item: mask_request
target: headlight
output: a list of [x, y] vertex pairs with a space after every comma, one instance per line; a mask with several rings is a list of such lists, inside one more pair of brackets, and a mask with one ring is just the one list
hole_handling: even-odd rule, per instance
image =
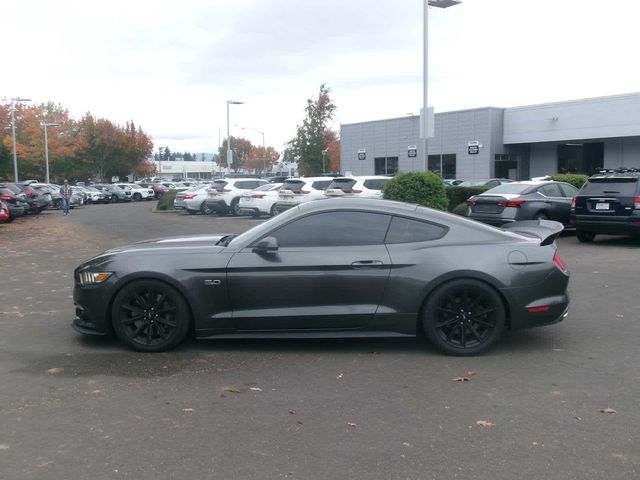
[[93, 272], [85, 271], [80, 273], [79, 277], [81, 286], [85, 286], [99, 284], [103, 282], [109, 278], [112, 274], [112, 272]]

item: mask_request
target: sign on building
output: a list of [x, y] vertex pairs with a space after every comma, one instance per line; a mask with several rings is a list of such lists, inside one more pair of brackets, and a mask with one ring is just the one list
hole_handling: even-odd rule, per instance
[[468, 155], [475, 155], [479, 154], [479, 149], [481, 145], [480, 145], [479, 141], [469, 141], [468, 144]]
[[359, 149], [358, 152], [358, 160], [366, 160], [366, 149]]
[[408, 148], [408, 156], [409, 158], [413, 158], [417, 157], [417, 146], [415, 145], [409, 145]]

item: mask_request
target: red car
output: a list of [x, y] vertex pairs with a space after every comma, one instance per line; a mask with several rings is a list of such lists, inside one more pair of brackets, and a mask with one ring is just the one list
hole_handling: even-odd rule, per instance
[[8, 208], [7, 204], [0, 200], [0, 223], [4, 223], [8, 221], [10, 217], [9, 209]]

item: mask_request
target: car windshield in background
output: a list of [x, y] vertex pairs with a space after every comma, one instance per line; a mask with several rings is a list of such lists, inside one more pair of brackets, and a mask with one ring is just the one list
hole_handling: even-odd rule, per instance
[[290, 190], [294, 192], [295, 193], [299, 193], [302, 189], [305, 184], [305, 182], [300, 180], [287, 180], [283, 185], [283, 190]]
[[317, 190], [326, 190], [332, 182], [333, 181], [330, 180], [326, 181], [316, 181], [312, 183], [312, 187]]
[[344, 178], [342, 179], [336, 179], [332, 182], [330, 184], [327, 188], [330, 189], [340, 189], [344, 190], [346, 189], [350, 189], [356, 184], [356, 180], [354, 179]]
[[583, 190], [579, 193], [582, 195], [608, 195], [631, 196], [635, 196], [636, 187], [638, 180], [637, 178], [592, 178], [584, 185]]
[[277, 184], [264, 184], [266, 185], [262, 185], [256, 188], [255, 191], [268, 191], [279, 188], [281, 186]]
[[533, 186], [530, 184], [513, 184], [507, 183], [495, 187], [483, 193], [486, 194], [519, 194], [524, 192]]

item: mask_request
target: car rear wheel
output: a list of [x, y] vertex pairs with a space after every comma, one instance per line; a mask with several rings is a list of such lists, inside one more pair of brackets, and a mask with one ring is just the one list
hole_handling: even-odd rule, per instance
[[116, 194], [112, 194], [111, 197], [111, 203], [117, 203], [118, 201], [118, 196]]
[[188, 305], [179, 292], [172, 287], [162, 282], [155, 280], [137, 280], [122, 288], [115, 297], [112, 309], [112, 321], [115, 333], [126, 344], [136, 350], [146, 352], [158, 352], [172, 349], [184, 340], [188, 332], [190, 323], [190, 315]]
[[506, 317], [504, 304], [500, 296], [492, 287], [480, 281], [469, 279], [450, 281], [436, 289], [429, 297], [423, 310], [422, 325], [426, 336], [436, 348], [448, 354], [462, 356], [474, 355], [483, 352], [495, 343], [500, 337], [504, 330]]
[[578, 240], [583, 243], [590, 243], [594, 241], [596, 234], [593, 232], [578, 230], [576, 234]]
[[276, 208], [276, 204], [273, 204], [270, 210], [270, 216], [273, 217], [277, 215], [278, 213], [277, 209]]
[[239, 203], [239, 198], [236, 198], [231, 202], [230, 211], [233, 216], [239, 216], [241, 213]]
[[550, 218], [544, 213], [540, 212], [536, 214], [534, 218], [536, 220], [547, 220]]

